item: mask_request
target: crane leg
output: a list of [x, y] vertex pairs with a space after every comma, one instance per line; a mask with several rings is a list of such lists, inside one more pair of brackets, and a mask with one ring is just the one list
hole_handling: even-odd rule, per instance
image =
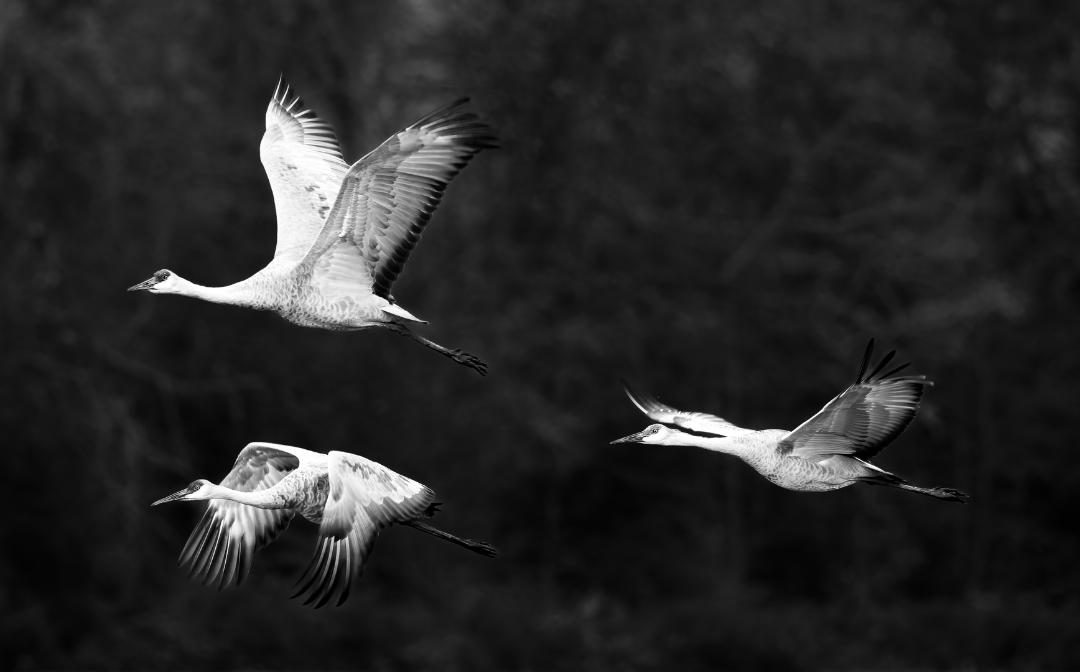
[[487, 364], [473, 354], [457, 349], [450, 349], [436, 343], [413, 332], [408, 327], [395, 322], [385, 325], [393, 332], [411, 339], [455, 361], [476, 371], [481, 375], [486, 375]]
[[441, 539], [445, 540], [482, 555], [489, 557], [497, 557], [497, 550], [491, 545], [485, 542], [459, 537], [424, 523], [417, 520], [409, 520], [401, 523]]
[[858, 479], [862, 482], [873, 485], [884, 485], [925, 495], [948, 501], [965, 502], [971, 498], [968, 494], [952, 488], [940, 487], [925, 488], [913, 485], [892, 474], [888, 474], [889, 478], [868, 478]]

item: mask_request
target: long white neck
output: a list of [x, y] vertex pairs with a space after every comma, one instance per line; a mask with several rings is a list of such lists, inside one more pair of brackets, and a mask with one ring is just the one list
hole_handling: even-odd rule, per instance
[[278, 487], [252, 491], [239, 491], [221, 485], [211, 484], [206, 499], [224, 499], [259, 508], [270, 509], [291, 508], [291, 504]]
[[661, 438], [658, 438], [658, 442], [664, 445], [690, 446], [727, 454], [742, 456], [743, 452], [741, 443], [733, 437], [723, 437], [705, 436], [683, 432], [672, 429]]
[[217, 287], [203, 286], [180, 277], [176, 275], [175, 280], [176, 285], [172, 292], [181, 295], [216, 303], [263, 309], [273, 307], [266, 294], [255, 276], [231, 285]]

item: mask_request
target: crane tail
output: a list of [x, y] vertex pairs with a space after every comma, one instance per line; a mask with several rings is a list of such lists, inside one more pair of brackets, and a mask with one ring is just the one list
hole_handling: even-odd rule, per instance
[[422, 324], [427, 324], [427, 321], [417, 317], [407, 310], [397, 304], [388, 302], [387, 305], [382, 306], [383, 311], [401, 319]]

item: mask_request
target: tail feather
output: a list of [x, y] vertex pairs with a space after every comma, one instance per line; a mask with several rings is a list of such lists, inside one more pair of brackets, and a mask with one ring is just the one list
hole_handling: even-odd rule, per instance
[[417, 520], [411, 520], [404, 523], [404, 524], [436, 537], [453, 543], [476, 553], [492, 558], [497, 557], [498, 553], [495, 547], [485, 542], [459, 537], [424, 523]]
[[423, 324], [427, 324], [427, 321], [417, 317], [399, 305], [388, 301], [382, 308], [383, 311], [404, 320]]

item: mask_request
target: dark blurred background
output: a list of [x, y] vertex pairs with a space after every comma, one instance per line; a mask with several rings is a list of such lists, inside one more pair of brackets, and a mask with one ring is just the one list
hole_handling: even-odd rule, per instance
[[[1071, 2], [557, 2], [177, 2], [4, 0], [0, 5], [0, 303], [4, 513], [0, 592], [4, 668], [485, 670], [812, 669], [1077, 669], [1080, 622], [1074, 416], [1079, 395], [1080, 9]], [[452, 185], [394, 290], [402, 305], [432, 323], [422, 334], [481, 355], [492, 367], [486, 379], [385, 331], [343, 335], [294, 327], [272, 314], [123, 291], [164, 266], [202, 284], [230, 284], [261, 268], [274, 250], [274, 204], [257, 154], [266, 105], [281, 72], [338, 133], [350, 161], [429, 110], [464, 94], [499, 129], [503, 149], [481, 153]], [[432, 486], [445, 504], [441, 527], [498, 544], [503, 556], [494, 563], [400, 527], [387, 530], [345, 608], [310, 611], [286, 596], [311, 554], [316, 528], [302, 521], [258, 557], [248, 584], [223, 594], [189, 582], [174, 561], [201, 507], [147, 505], [200, 476], [218, 480], [251, 439], [357, 452]], [[735, 459], [692, 449], [607, 444], [646, 425], [618, 386], [624, 376], [676, 406], [714, 412], [744, 426], [793, 428], [851, 381], [870, 335], [936, 381], [913, 425], [876, 462], [918, 483], [969, 490], [968, 506], [865, 486], [817, 496], [776, 489]]]

